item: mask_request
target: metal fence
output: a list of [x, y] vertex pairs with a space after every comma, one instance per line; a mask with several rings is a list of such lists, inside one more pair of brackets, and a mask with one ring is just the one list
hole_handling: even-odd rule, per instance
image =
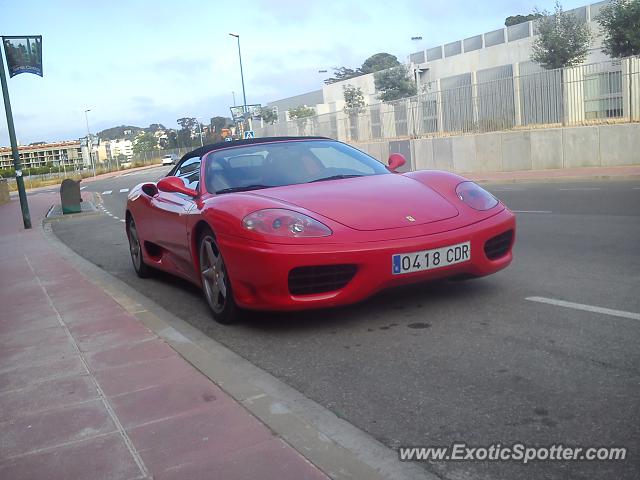
[[421, 95], [399, 100], [368, 105], [358, 114], [349, 115], [342, 111], [254, 128], [256, 136], [291, 135], [321, 135], [345, 141], [364, 141], [395, 138], [410, 138], [478, 133], [519, 128], [570, 126], [613, 122], [640, 121], [640, 56], [556, 70], [545, 70], [531, 62], [509, 65], [440, 80], [427, 86]]
[[140, 153], [134, 153], [131, 159], [125, 161], [139, 166], [160, 163], [163, 157], [170, 154], [176, 154], [179, 158], [198, 147], [186, 147], [171, 149], [160, 149], [138, 152]]

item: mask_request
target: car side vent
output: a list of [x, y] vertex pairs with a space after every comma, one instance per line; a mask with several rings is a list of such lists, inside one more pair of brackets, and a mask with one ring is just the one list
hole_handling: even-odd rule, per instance
[[491, 260], [495, 260], [507, 254], [511, 247], [514, 234], [514, 230], [510, 230], [491, 238], [485, 242], [484, 249], [487, 258]]
[[328, 265], [299, 267], [292, 269], [289, 273], [288, 282], [289, 290], [292, 295], [304, 295], [322, 293], [341, 289], [345, 287], [354, 276], [357, 270], [357, 266], [350, 264], [343, 264], [339, 265]]

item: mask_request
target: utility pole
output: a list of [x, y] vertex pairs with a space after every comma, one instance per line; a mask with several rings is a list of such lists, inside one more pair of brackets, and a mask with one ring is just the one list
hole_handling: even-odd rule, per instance
[[29, 229], [32, 227], [28, 203], [22, 173], [22, 169], [17, 144], [8, 89], [5, 72], [3, 55], [0, 51], [0, 81], [2, 88], [6, 116], [14, 168], [16, 177], [16, 181], [22, 213], [24, 228]]
[[85, 113], [85, 117], [87, 130], [87, 143], [88, 151], [92, 167], [94, 178], [96, 175], [95, 163], [94, 161], [92, 151], [92, 147], [91, 136], [89, 127], [88, 114], [91, 110], [92, 109], [87, 109], [83, 112]]
[[249, 128], [251, 128], [250, 118], [248, 117], [246, 96], [244, 80], [241, 54], [240, 41], [240, 35], [236, 33], [229, 33], [229, 35], [235, 37], [237, 41], [239, 60], [242, 87], [243, 97], [243, 118], [245, 121], [249, 120]]

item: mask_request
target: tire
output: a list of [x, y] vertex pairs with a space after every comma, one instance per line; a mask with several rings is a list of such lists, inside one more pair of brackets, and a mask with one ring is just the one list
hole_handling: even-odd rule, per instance
[[222, 256], [216, 242], [213, 232], [208, 227], [200, 234], [198, 245], [200, 271], [203, 293], [211, 311], [213, 317], [216, 322], [227, 325], [237, 322], [240, 316], [240, 312], [234, 301], [233, 294]]
[[130, 253], [134, 269], [139, 278], [147, 278], [151, 275], [151, 270], [149, 266], [145, 264], [142, 253], [142, 245], [137, 230], [135, 222], [132, 216], [130, 216], [128, 226], [127, 233], [129, 244]]

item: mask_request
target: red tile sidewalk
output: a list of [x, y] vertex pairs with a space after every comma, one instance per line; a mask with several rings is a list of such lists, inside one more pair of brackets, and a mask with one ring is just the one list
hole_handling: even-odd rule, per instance
[[327, 479], [325, 475], [186, 361], [105, 293], [80, 274], [48, 245], [39, 227], [43, 215], [56, 196], [42, 195], [29, 197], [34, 228], [28, 232], [22, 229], [19, 204], [15, 199], [0, 208], [0, 476], [4, 479], [159, 479]]

